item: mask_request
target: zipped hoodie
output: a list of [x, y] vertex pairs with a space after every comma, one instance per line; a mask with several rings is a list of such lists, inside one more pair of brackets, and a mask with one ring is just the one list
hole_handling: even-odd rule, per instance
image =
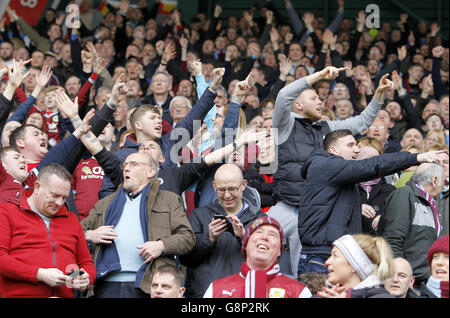
[[69, 289], [66, 285], [53, 288], [46, 284], [35, 280], [39, 268], [56, 268], [66, 273], [75, 267], [82, 268], [88, 273], [92, 283], [96, 275], [96, 269], [91, 258], [81, 226], [75, 214], [68, 212], [64, 206], [52, 218], [48, 229], [39, 215], [31, 210], [27, 200], [33, 191], [26, 190], [21, 197], [20, 203], [8, 202], [0, 203], [0, 297], [5, 298], [29, 297], [33, 298], [48, 297], [59, 297], [70, 298], [74, 297], [73, 289]]

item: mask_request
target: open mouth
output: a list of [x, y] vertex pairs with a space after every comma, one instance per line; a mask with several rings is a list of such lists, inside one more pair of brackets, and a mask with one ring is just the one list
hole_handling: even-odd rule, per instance
[[268, 246], [263, 244], [258, 244], [257, 247], [258, 250], [266, 251], [269, 250]]
[[447, 274], [447, 272], [443, 270], [437, 270], [436, 273], [437, 276], [446, 276]]

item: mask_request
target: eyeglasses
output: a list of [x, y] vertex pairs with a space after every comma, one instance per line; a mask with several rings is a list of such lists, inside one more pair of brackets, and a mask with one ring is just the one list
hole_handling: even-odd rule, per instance
[[188, 108], [190, 107], [186, 104], [181, 104], [183, 105], [173, 105], [172, 108], [175, 109], [179, 109]]
[[383, 130], [386, 128], [383, 126], [373, 126], [373, 125], [368, 128], [371, 130], [375, 130], [376, 129]]
[[224, 188], [216, 188], [216, 192], [217, 192], [221, 194], [225, 194], [226, 190], [227, 191], [230, 193], [237, 193], [239, 190], [242, 184], [242, 182], [240, 185], [236, 187]]
[[121, 168], [124, 170], [129, 164], [130, 166], [131, 167], [136, 167], [140, 165], [150, 165], [150, 163], [148, 162], [140, 162], [131, 161], [127, 162], [124, 162], [121, 166]]

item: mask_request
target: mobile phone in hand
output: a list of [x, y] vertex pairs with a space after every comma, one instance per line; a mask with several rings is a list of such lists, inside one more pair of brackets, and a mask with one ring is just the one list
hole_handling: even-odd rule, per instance
[[221, 219], [226, 220], [227, 224], [227, 231], [231, 232], [233, 235], [234, 233], [233, 227], [231, 221], [226, 218], [226, 216], [222, 215], [216, 215], [212, 218], [217, 219]]
[[70, 276], [74, 278], [80, 276], [84, 274], [85, 272], [81, 270], [73, 270], [65, 275]]

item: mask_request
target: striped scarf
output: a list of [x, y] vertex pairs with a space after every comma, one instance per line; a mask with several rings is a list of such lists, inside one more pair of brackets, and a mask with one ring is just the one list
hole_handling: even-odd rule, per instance
[[441, 226], [438, 214], [437, 208], [436, 201], [423, 187], [423, 186], [415, 182], [414, 183], [415, 185], [430, 205], [432, 209], [433, 214], [436, 228], [437, 232], [437, 237], [439, 237], [441, 232], [442, 226]]
[[248, 266], [246, 262], [243, 262], [240, 272], [241, 276], [245, 278], [245, 298], [268, 298], [268, 281], [272, 278], [276, 276], [280, 273], [280, 269], [278, 263], [274, 263], [269, 269], [265, 270], [251, 270]]

